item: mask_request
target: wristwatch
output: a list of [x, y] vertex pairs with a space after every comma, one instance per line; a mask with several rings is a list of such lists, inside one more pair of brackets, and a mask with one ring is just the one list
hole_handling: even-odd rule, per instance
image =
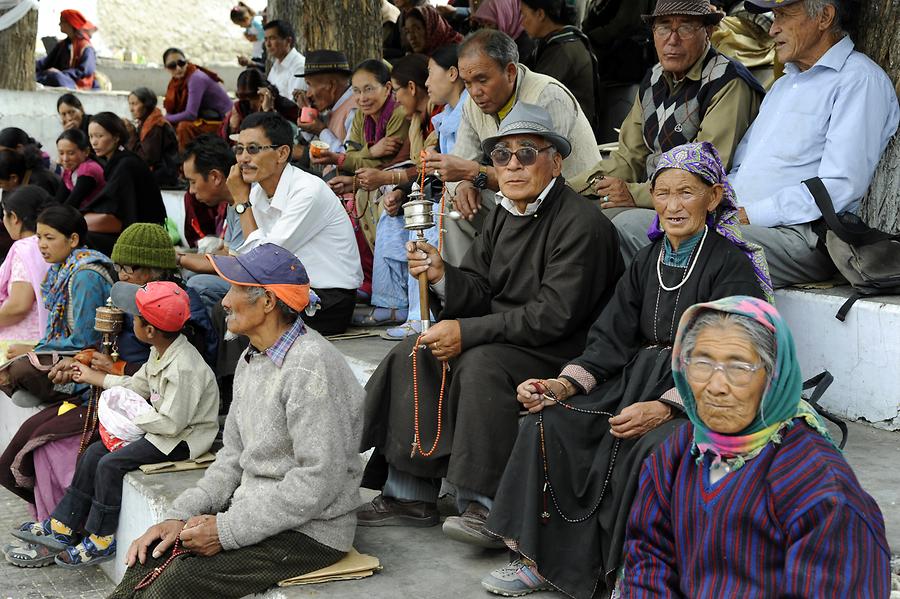
[[480, 165], [478, 173], [473, 180], [473, 184], [476, 188], [484, 190], [487, 186], [488, 180], [487, 173], [487, 169], [484, 165]]
[[244, 214], [252, 205], [249, 200], [243, 203], [236, 203], [234, 207], [235, 212], [239, 215]]

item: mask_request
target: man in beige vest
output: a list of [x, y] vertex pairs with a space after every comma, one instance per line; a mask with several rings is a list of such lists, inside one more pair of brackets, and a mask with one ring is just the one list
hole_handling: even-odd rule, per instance
[[307, 140], [318, 139], [328, 144], [330, 151], [337, 153], [344, 152], [343, 145], [356, 109], [356, 102], [350, 89], [350, 79], [351, 71], [348, 60], [343, 52], [332, 50], [313, 50], [308, 53], [304, 72], [295, 76], [306, 78], [307, 92], [298, 91], [294, 96], [299, 106], [315, 108], [320, 114], [314, 118], [304, 118], [303, 113], [297, 123]]
[[501, 121], [519, 101], [537, 105], [549, 112], [555, 130], [571, 142], [572, 152], [562, 163], [562, 176], [569, 178], [595, 164], [600, 158], [591, 127], [574, 96], [564, 85], [551, 77], [531, 71], [519, 63], [516, 42], [498, 30], [484, 29], [469, 35], [460, 46], [458, 62], [460, 74], [470, 94], [463, 107], [463, 115], [452, 154], [440, 154], [433, 150], [428, 151], [425, 162], [426, 172], [437, 171], [444, 181], [459, 183], [447, 185], [455, 206], [465, 219], [456, 222], [445, 219], [444, 259], [458, 265], [468, 249], [486, 214], [495, 203], [495, 192], [499, 189], [494, 168], [484, 155], [480, 146], [484, 140], [496, 135]]

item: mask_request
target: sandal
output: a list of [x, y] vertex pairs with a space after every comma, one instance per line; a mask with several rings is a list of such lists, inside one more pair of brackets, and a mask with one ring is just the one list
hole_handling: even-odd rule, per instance
[[12, 536], [18, 539], [47, 547], [57, 552], [64, 550], [65, 548], [74, 544], [76, 540], [74, 535], [68, 535], [60, 533], [56, 533], [51, 530], [50, 519], [48, 518], [42, 521], [31, 521], [23, 523], [19, 528], [11, 531]]
[[[354, 326], [361, 327], [388, 326], [392, 326], [401, 324], [406, 321], [407, 310], [402, 308], [386, 308], [374, 307], [367, 313], [354, 315], [351, 322]], [[386, 318], [380, 319], [376, 317], [379, 315], [387, 315]]]
[[116, 542], [114, 539], [107, 549], [100, 549], [93, 543], [89, 537], [85, 537], [81, 542], [74, 546], [69, 546], [55, 556], [55, 563], [62, 567], [72, 569], [95, 565], [113, 559], [116, 553]]
[[32, 543], [28, 543], [21, 546], [6, 547], [6, 558], [8, 562], [15, 566], [23, 568], [38, 568], [50, 565], [54, 563], [56, 555], [55, 551], [45, 546]]
[[380, 334], [380, 338], [390, 341], [400, 341], [411, 336], [417, 336], [421, 334], [421, 321], [417, 320], [410, 320], [396, 327], [389, 328]]

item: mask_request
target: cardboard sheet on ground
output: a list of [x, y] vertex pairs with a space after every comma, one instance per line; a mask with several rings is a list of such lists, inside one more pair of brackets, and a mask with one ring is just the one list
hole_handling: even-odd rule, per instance
[[354, 547], [342, 560], [328, 567], [296, 577], [287, 579], [279, 582], [277, 586], [282, 587], [313, 584], [344, 580], [356, 580], [370, 576], [382, 568], [377, 557], [359, 553]]
[[162, 462], [154, 464], [146, 464], [139, 467], [144, 474], [153, 474], [173, 472], [186, 471], [207, 468], [215, 459], [215, 454], [208, 452], [192, 460]]

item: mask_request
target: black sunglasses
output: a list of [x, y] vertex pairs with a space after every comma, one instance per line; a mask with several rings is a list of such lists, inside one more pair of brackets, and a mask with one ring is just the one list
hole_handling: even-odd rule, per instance
[[169, 70], [173, 70], [178, 67], [184, 67], [188, 62], [184, 59], [178, 59], [180, 60], [170, 62], [165, 65], [165, 68]]
[[494, 165], [502, 167], [508, 165], [514, 153], [519, 163], [523, 166], [528, 166], [532, 165], [536, 162], [538, 154], [547, 150], [555, 146], [551, 144], [543, 148], [538, 148], [527, 146], [520, 148], [514, 152], [505, 147], [495, 147], [490, 153], [490, 157]]

